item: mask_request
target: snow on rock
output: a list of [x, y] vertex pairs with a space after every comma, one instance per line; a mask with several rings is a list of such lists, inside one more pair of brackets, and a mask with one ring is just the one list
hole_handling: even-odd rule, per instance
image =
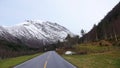
[[[24, 39], [22, 38], [29, 39], [27, 40], [32, 39], [42, 40], [44, 42], [42, 43], [49, 42], [56, 42], [56, 41], [65, 39], [68, 34], [71, 34], [69, 35], [74, 36], [74, 34], [69, 31], [69, 30], [62, 26], [56, 23], [54, 23], [47, 21], [43, 22], [45, 21], [35, 20], [26, 20], [25, 22], [12, 26], [4, 27], [7, 32], [16, 37], [22, 40]], [[1, 32], [1, 28], [3, 27], [0, 27], [0, 34]]]

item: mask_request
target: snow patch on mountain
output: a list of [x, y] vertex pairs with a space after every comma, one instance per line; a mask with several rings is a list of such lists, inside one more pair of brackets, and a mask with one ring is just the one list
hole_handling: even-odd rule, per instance
[[74, 34], [69, 31], [69, 30], [62, 26], [56, 23], [54, 23], [47, 21], [43, 22], [45, 21], [35, 20], [25, 20], [27, 21], [20, 23], [22, 24], [18, 24], [13, 26], [9, 26], [2, 28], [4, 27], [0, 27], [0, 32], [1, 34], [4, 30], [5, 31], [17, 38], [23, 41], [25, 41], [29, 42], [29, 40], [34, 40], [36, 42], [35, 40], [37, 40], [45, 44], [45, 43], [49, 43], [53, 42], [53, 43], [59, 40], [62, 41], [65, 39], [68, 34], [72, 36], [74, 36]]
[[5, 27], [8, 32], [14, 36], [20, 39], [22, 39], [24, 37], [28, 39], [35, 38], [39, 40], [43, 40], [46, 41], [44, 40], [49, 41], [56, 42], [56, 41], [65, 39], [65, 38], [69, 33], [72, 37], [74, 34], [69, 31], [69, 30], [62, 26], [56, 23], [54, 23], [47, 21], [44, 22], [39, 20], [26, 20], [26, 21], [20, 24], [12, 26], [6, 27]]

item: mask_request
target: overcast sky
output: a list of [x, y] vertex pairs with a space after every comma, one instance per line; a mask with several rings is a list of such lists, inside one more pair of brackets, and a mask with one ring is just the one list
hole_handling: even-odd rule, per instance
[[20, 23], [26, 20], [26, 19], [31, 20], [43, 20], [48, 21], [55, 22], [61, 25], [66, 27], [67, 28], [72, 32], [76, 34], [80, 34], [80, 30], [83, 29], [87, 32], [93, 27], [93, 24], [98, 24], [101, 19], [104, 18], [105, 15], [120, 1], [118, 0], [0, 0], [0, 25], [10, 26], [13, 25]]

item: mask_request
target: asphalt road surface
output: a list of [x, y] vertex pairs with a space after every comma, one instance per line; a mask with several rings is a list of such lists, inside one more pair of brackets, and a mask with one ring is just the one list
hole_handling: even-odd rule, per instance
[[54, 51], [49, 51], [39, 56], [25, 62], [21, 64], [14, 67], [15, 68], [77, 68], [65, 60]]

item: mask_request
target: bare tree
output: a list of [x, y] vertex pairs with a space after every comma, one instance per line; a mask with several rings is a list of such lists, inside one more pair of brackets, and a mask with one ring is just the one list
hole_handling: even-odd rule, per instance
[[96, 29], [97, 25], [95, 24], [94, 23], [95, 33], [95, 37], [97, 42], [98, 40], [97, 28]]

